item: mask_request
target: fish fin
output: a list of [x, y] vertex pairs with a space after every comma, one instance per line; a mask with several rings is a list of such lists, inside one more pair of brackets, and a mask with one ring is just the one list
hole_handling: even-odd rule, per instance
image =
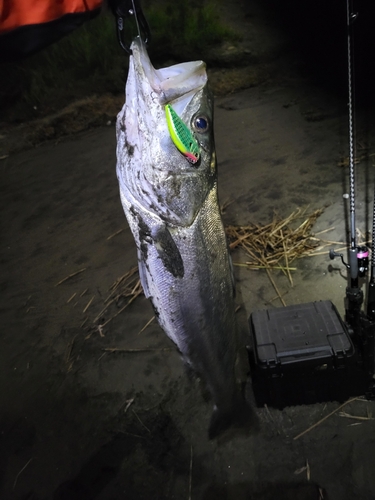
[[161, 260], [166, 270], [172, 274], [175, 278], [182, 278], [184, 275], [184, 264], [179, 250], [168, 228], [164, 225], [160, 225], [153, 229], [151, 235], [156, 249]]
[[246, 431], [253, 427], [255, 414], [251, 407], [248, 404], [244, 398], [230, 409], [222, 410], [215, 405], [211, 418], [209, 427], [208, 436], [210, 440], [217, 437], [226, 431], [232, 428], [240, 429]]
[[233, 262], [231, 256], [229, 252], [229, 248], [228, 246], [228, 251], [229, 265], [231, 277], [232, 289], [233, 298], [237, 297], [236, 296], [236, 286], [235, 279]]
[[226, 244], [228, 259], [230, 276], [232, 287], [232, 295], [234, 299], [236, 296], [236, 286], [234, 268], [233, 261], [231, 255], [228, 236], [226, 239]]
[[138, 262], [139, 274], [142, 287], [146, 298], [149, 298], [151, 294], [150, 293], [148, 285], [147, 277], [147, 273], [146, 266], [142, 258], [142, 254], [138, 249]]

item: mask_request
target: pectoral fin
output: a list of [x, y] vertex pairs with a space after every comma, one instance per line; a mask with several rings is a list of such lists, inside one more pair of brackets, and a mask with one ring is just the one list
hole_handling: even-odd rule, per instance
[[154, 245], [163, 264], [167, 271], [177, 278], [182, 278], [184, 275], [184, 264], [179, 250], [169, 230], [164, 224], [153, 229], [151, 233]]
[[139, 274], [142, 287], [146, 298], [149, 298], [151, 294], [150, 293], [148, 285], [147, 276], [146, 264], [142, 258], [142, 254], [138, 249], [138, 262]]

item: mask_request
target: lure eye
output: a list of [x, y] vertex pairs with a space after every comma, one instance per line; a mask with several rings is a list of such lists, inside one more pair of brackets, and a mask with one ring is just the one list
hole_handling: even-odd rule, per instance
[[194, 150], [194, 145], [192, 142], [190, 145], [190, 152], [188, 152], [184, 153], [188, 161], [193, 164], [197, 163], [200, 157], [199, 152]]
[[194, 120], [193, 125], [195, 130], [198, 132], [202, 133], [207, 131], [209, 126], [208, 120], [206, 117], [202, 116], [197, 116]]

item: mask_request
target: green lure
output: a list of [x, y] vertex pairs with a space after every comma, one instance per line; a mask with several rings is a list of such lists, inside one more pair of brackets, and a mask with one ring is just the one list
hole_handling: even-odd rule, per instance
[[194, 164], [197, 163], [200, 157], [200, 149], [198, 143], [186, 125], [173, 109], [169, 103], [165, 107], [166, 116], [168, 128], [172, 141], [180, 152], [186, 157], [188, 161]]

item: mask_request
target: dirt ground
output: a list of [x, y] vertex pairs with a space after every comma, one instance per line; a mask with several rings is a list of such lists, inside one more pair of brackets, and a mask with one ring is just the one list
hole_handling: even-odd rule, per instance
[[[209, 442], [206, 432], [213, 404], [204, 398], [198, 382], [188, 378], [175, 347], [155, 323], [151, 306], [141, 294], [122, 312], [128, 298], [110, 304], [103, 313], [112, 284], [136, 265], [136, 249], [121, 207], [115, 170], [115, 131], [113, 119], [110, 124], [18, 152], [3, 154], [1, 161], [1, 230], [0, 441], [0, 498], [21, 500], [199, 499], [292, 499], [369, 500], [375, 498], [375, 402], [355, 400], [298, 439], [293, 439], [339, 406], [338, 401], [277, 409], [268, 407], [256, 408], [257, 422], [250, 434], [230, 434]], [[212, 68], [211, 77], [224, 79], [229, 89], [236, 89], [233, 75], [259, 70], [263, 76], [244, 89], [215, 98], [215, 135], [218, 160], [220, 201], [229, 203], [223, 215], [225, 224], [268, 223], [275, 211], [285, 218], [298, 207], [311, 209], [326, 208], [314, 227], [314, 233], [330, 229], [320, 237], [335, 242], [346, 242], [348, 229], [347, 170], [343, 164], [348, 153], [346, 96], [340, 78], [331, 77], [327, 68], [340, 75], [341, 63], [326, 43], [325, 23], [316, 26], [322, 45], [315, 43], [321, 57], [312, 58], [308, 46], [300, 53], [293, 35], [303, 42], [314, 31], [306, 19], [319, 20], [320, 3], [297, 21], [300, 30], [290, 31], [289, 11], [284, 12], [285, 26], [277, 22], [279, 11], [265, 10], [273, 3], [237, 0], [227, 20], [239, 23], [246, 34], [241, 49], [226, 47], [226, 51], [241, 50], [250, 64], [227, 68]], [[272, 271], [273, 278], [287, 305], [329, 298], [343, 315], [346, 274], [340, 261], [329, 261], [328, 253], [296, 260], [292, 287], [283, 273]], [[362, 91], [357, 116], [358, 144], [357, 223], [363, 233], [371, 229], [374, 154], [375, 150], [371, 103], [365, 100], [367, 86]], [[235, 266], [239, 323], [247, 333], [247, 318], [255, 310], [282, 306], [266, 273]], [[234, 263], [247, 260], [236, 251], [233, 255]], [[98, 315], [107, 325], [98, 329]], [[291, 10], [298, 2], [285, 3]]]

